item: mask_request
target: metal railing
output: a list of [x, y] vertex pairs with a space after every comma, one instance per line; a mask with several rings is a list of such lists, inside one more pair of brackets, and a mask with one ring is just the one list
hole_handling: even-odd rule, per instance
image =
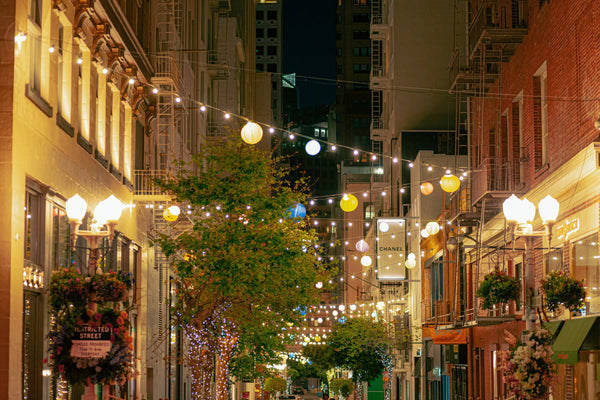
[[498, 0], [484, 0], [475, 14], [469, 27], [469, 46], [471, 53], [474, 47], [487, 29], [527, 29], [527, 8], [525, 0], [520, 0], [509, 10], [504, 6], [500, 6]]
[[135, 182], [134, 191], [134, 195], [141, 196], [165, 196], [168, 194], [158, 187], [154, 182], [155, 179], [165, 179], [171, 177], [172, 175], [171, 171], [159, 170], [135, 170], [134, 173]]
[[171, 79], [178, 86], [180, 82], [180, 76], [178, 63], [173, 53], [169, 52], [160, 52], [154, 56], [155, 68], [155, 78], [164, 78]]

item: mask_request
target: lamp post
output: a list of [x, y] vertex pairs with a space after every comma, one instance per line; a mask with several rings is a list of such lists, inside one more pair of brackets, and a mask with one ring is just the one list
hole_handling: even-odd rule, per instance
[[524, 272], [526, 296], [525, 305], [525, 309], [526, 331], [532, 331], [536, 314], [532, 312], [533, 306], [533, 298], [535, 282], [535, 277], [532, 270], [530, 270], [534, 263], [532, 250], [534, 238], [547, 236], [551, 242], [552, 227], [556, 220], [559, 212], [559, 204], [557, 200], [548, 195], [539, 202], [538, 207], [538, 211], [543, 224], [543, 230], [534, 230], [532, 223], [535, 217], [535, 213], [536, 209], [535, 205], [525, 198], [520, 199], [513, 194], [503, 202], [503, 210], [507, 223], [512, 226], [513, 235], [517, 238], [522, 237], [525, 241], [525, 255]]
[[[72, 246], [74, 247], [78, 236], [86, 239], [90, 247], [90, 255], [88, 267], [88, 273], [92, 274], [101, 273], [101, 269], [97, 266], [100, 240], [108, 236], [110, 246], [114, 237], [115, 226], [122, 213], [123, 205], [113, 194], [103, 201], [101, 201], [95, 208], [92, 222], [89, 230], [83, 230], [79, 229], [83, 219], [87, 211], [87, 202], [77, 194], [66, 201], [66, 211], [71, 228], [71, 238]], [[102, 229], [104, 225], [107, 229]]]

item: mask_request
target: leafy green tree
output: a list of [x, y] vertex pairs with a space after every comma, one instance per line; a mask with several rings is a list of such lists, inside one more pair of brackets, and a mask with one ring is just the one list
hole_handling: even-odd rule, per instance
[[383, 361], [387, 355], [388, 340], [388, 325], [382, 321], [375, 321], [369, 318], [350, 318], [346, 323], [336, 324], [328, 338], [327, 345], [330, 349], [331, 358], [330, 363], [338, 367], [352, 370], [356, 382], [370, 381], [378, 377], [384, 369]]
[[270, 393], [274, 393], [278, 392], [280, 393], [285, 391], [286, 387], [286, 381], [284, 378], [278, 377], [270, 377], [265, 380], [265, 385], [264, 390]]
[[[284, 329], [287, 323], [298, 323], [300, 319], [299, 306], [318, 305], [319, 299], [315, 282], [328, 280], [329, 273], [318, 260], [316, 246], [317, 238], [315, 232], [309, 229], [304, 220], [291, 218], [289, 208], [305, 199], [303, 182], [286, 183], [286, 171], [280, 170], [270, 156], [244, 143], [236, 136], [218, 143], [207, 144], [201, 153], [194, 157], [194, 164], [183, 169], [174, 177], [157, 181], [158, 185], [172, 196], [175, 202], [189, 207], [189, 213], [181, 214], [176, 224], [189, 217], [192, 227], [178, 235], [160, 234], [157, 242], [171, 262], [176, 280], [176, 301], [172, 311], [175, 318], [189, 337], [200, 338], [199, 342], [213, 347], [218, 359], [216, 373], [217, 400], [227, 399], [229, 365], [238, 345], [244, 348], [239, 355], [258, 361], [263, 356], [267, 359], [268, 349], [279, 346], [285, 341]], [[270, 331], [270, 339], [261, 341], [253, 332]]]
[[355, 384], [351, 381], [353, 380], [340, 378], [336, 378], [331, 380], [330, 387], [331, 392], [340, 396], [345, 399], [354, 391]]

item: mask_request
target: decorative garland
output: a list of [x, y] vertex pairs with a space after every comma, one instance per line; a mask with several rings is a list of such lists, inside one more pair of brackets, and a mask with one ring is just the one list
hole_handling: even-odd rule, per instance
[[50, 311], [56, 320], [48, 335], [50, 357], [43, 362], [48, 362], [54, 374], [59, 375], [71, 385], [79, 383], [88, 384], [123, 384], [127, 379], [131, 379], [135, 372], [133, 362], [133, 338], [129, 334], [130, 324], [127, 313], [124, 309], [128, 304], [129, 291], [132, 286], [131, 277], [127, 274], [111, 271], [104, 274], [88, 275], [81, 274], [80, 269], [63, 269], [52, 274], [48, 290], [50, 298]]

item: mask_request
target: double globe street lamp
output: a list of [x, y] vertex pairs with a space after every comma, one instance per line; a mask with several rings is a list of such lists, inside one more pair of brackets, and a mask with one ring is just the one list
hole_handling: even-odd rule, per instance
[[[97, 205], [93, 213], [93, 218], [89, 230], [81, 230], [80, 227], [87, 212], [87, 204], [84, 199], [77, 194], [66, 201], [66, 211], [71, 228], [71, 243], [74, 248], [78, 237], [82, 237], [86, 240], [90, 248], [90, 254], [88, 266], [88, 271], [91, 275], [102, 273], [101, 269], [98, 265], [99, 251], [99, 246], [102, 239], [107, 238], [110, 246], [114, 237], [115, 227], [122, 213], [124, 207], [122, 202], [113, 195], [102, 201]], [[102, 228], [106, 225], [106, 229]]]
[[537, 208], [544, 228], [540, 230], [533, 230], [533, 220], [535, 219], [536, 209], [535, 205], [525, 198], [520, 199], [513, 194], [503, 202], [503, 210], [505, 218], [508, 224], [512, 226], [512, 231], [515, 238], [519, 237], [524, 238], [525, 244], [525, 252], [524, 275], [526, 295], [525, 304], [525, 312], [526, 330], [530, 331], [534, 329], [535, 314], [533, 311], [533, 307], [535, 280], [535, 276], [532, 270], [534, 263], [532, 250], [534, 238], [548, 236], [550, 243], [552, 232], [552, 227], [558, 216], [560, 206], [557, 200], [548, 195], [539, 202]]

